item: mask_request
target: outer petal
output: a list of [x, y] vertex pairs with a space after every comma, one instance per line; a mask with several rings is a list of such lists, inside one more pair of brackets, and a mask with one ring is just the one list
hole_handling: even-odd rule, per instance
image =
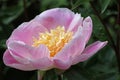
[[86, 43], [87, 43], [91, 35], [92, 31], [92, 25], [93, 27], [92, 22], [92, 21], [90, 17], [88, 17], [84, 19], [83, 24], [84, 33], [83, 33], [85, 37], [86, 35]]
[[16, 29], [15, 29], [10, 37], [7, 42], [8, 43], [11, 41], [15, 40], [18, 41], [16, 40], [23, 41], [25, 43], [29, 44], [27, 45], [32, 45], [33, 41], [33, 37], [37, 37], [38, 36], [40, 32], [44, 32], [48, 30], [47, 29], [39, 23], [34, 21], [29, 21], [31, 22], [26, 22], [22, 24]]
[[27, 70], [34, 70], [35, 68], [30, 64], [24, 64], [20, 63], [13, 58], [10, 54], [8, 50], [6, 50], [3, 56], [3, 60], [5, 64], [6, 65], [17, 69], [29, 71]]
[[56, 8], [52, 9], [45, 11], [36, 17], [35, 20], [39, 22], [39, 23], [43, 25], [48, 29], [51, 30], [49, 29], [54, 28], [58, 26], [65, 26], [65, 29], [68, 29], [69, 23], [70, 25], [72, 18], [73, 20], [74, 14], [74, 13], [68, 9], [66, 8]]
[[77, 62], [81, 62], [84, 61], [88, 59], [92, 56], [99, 50], [104, 47], [107, 43], [107, 41], [104, 42], [98, 41], [96, 42], [95, 42], [87, 47], [85, 49], [82, 53], [83, 54], [77, 55], [73, 58], [73, 59], [72, 63], [73, 65], [79, 63]]
[[50, 58], [50, 54], [48, 49], [45, 45], [40, 45], [38, 48], [34, 48], [34, 50], [31, 50], [31, 53], [33, 54], [31, 54], [33, 58], [32, 62], [34, 66], [38, 69], [43, 70], [47, 70], [53, 68], [53, 63], [51, 59]]
[[37, 70], [48, 70], [53, 68], [54, 67], [53, 64], [52, 60], [51, 60], [47, 57], [43, 57], [43, 58], [35, 60], [32, 61], [32, 63]]
[[33, 65], [35, 69], [39, 69], [44, 70], [48, 69], [52, 66], [52, 62], [49, 57], [49, 51], [47, 47], [43, 45], [41, 45], [38, 47], [37, 48], [31, 47], [27, 45], [26, 44], [19, 41], [16, 42], [15, 40], [14, 42], [11, 42], [8, 46], [8, 50], [9, 48], [10, 53], [12, 56], [13, 57], [19, 62], [23, 64], [32, 64]]
[[30, 63], [31, 59], [32, 61], [32, 55], [31, 57], [30, 50], [33, 48], [28, 46], [23, 42], [19, 41], [12, 41], [14, 42], [10, 42], [8, 45], [8, 49], [10, 53], [15, 59], [21, 63], [27, 64]]
[[76, 32], [78, 28], [78, 27], [83, 25], [83, 19], [80, 14], [76, 13], [74, 16], [74, 17], [71, 22], [68, 29], [70, 31]]
[[70, 67], [71, 65], [71, 58], [77, 54], [79, 50], [80, 54], [84, 49], [85, 45], [85, 37], [82, 33], [82, 27], [78, 27], [81, 29], [78, 29], [78, 30], [71, 41], [66, 45], [64, 47], [60, 52], [55, 55], [54, 60], [56, 67], [60, 68], [61, 69], [66, 69]]
[[53, 59], [54, 63], [54, 65], [56, 68], [63, 69], [63, 70], [68, 69], [71, 65], [71, 60], [69, 59], [71, 59], [69, 55], [63, 52], [57, 54], [61, 54], [59, 55], [58, 55]]

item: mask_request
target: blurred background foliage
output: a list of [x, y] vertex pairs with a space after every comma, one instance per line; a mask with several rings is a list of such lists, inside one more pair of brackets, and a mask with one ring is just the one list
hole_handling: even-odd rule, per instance
[[[109, 41], [108, 45], [96, 54], [93, 57], [86, 61], [73, 66], [61, 75], [62, 79], [63, 80], [120, 80], [119, 77], [119, 70], [118, 63], [120, 63], [118, 58], [116, 58], [116, 54], [118, 57], [120, 53], [119, 49], [120, 47], [120, 39], [119, 35], [120, 31], [120, 8], [120, 1], [114, 0], [0, 0], [0, 80], [37, 80], [37, 78], [36, 71], [22, 71], [11, 68], [4, 65], [2, 58], [3, 54], [6, 49], [6, 45], [5, 43], [14, 29], [20, 25], [22, 23], [28, 21], [32, 19], [43, 11], [52, 8], [60, 7], [64, 7], [68, 8], [77, 13], [82, 13], [80, 14], [84, 17], [91, 16], [93, 21], [93, 31], [92, 36], [88, 44], [89, 44], [97, 40], [105, 41], [105, 40]], [[54, 69], [47, 71], [45, 75], [45, 80], [58, 80], [57, 74], [56, 73]]]

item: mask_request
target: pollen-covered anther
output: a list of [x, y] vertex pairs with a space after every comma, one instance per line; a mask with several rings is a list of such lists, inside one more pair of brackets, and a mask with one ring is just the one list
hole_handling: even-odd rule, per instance
[[33, 45], [31, 46], [36, 47], [37, 47], [41, 44], [43, 44], [47, 46], [50, 52], [50, 57], [54, 57], [56, 53], [58, 53], [64, 46], [66, 44], [72, 39], [73, 32], [69, 31], [66, 31], [64, 27], [58, 26], [57, 28], [53, 29], [50, 30], [50, 32], [40, 33], [38, 38], [34, 38], [33, 41]]

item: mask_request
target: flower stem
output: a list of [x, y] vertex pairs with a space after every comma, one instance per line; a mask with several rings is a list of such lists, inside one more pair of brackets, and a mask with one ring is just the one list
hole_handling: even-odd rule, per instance
[[61, 75], [58, 75], [58, 80], [62, 80], [62, 79]]
[[46, 71], [42, 71], [38, 70], [37, 72], [38, 80], [43, 80], [45, 72]]
[[55, 69], [55, 71], [57, 75], [58, 80], [63, 80], [63, 74], [65, 70]]

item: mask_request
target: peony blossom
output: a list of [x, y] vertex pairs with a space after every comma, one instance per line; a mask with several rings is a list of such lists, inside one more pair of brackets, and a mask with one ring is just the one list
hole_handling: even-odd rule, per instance
[[9, 38], [6, 43], [7, 47], [7, 49], [4, 54], [3, 57], [3, 58], [5, 65], [18, 69], [27, 71], [34, 70], [46, 70], [54, 68], [56, 68], [64, 70], [68, 69], [71, 65], [74, 65], [80, 62], [82, 62], [88, 59], [92, 56], [99, 50], [104, 47], [107, 43], [107, 41], [104, 42], [98, 41], [95, 42], [90, 45], [86, 46], [87, 43], [90, 38], [92, 31], [92, 21], [90, 17], [83, 19], [80, 14], [76, 13], [76, 14], [70, 10], [66, 8], [56, 8], [48, 10], [47, 10], [43, 12], [32, 20], [31, 21], [22, 23], [19, 27], [14, 30]]

